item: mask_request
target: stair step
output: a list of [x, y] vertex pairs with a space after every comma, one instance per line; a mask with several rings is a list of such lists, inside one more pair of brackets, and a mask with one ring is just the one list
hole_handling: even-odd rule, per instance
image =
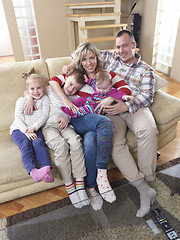
[[126, 27], [129, 25], [127, 24], [109, 24], [105, 25], [91, 25], [83, 27], [80, 27], [81, 30], [85, 30], [96, 29], [111, 28], [120, 27]]
[[91, 38], [84, 39], [84, 41], [89, 42], [100, 42], [109, 41], [113, 41], [117, 38], [114, 36], [107, 36], [105, 37]]
[[107, 8], [109, 4], [111, 8], [111, 4], [113, 8], [114, 4], [114, 1], [108, 1], [106, 2], [98, 2], [82, 3], [75, 3], [65, 4], [65, 6], [71, 8], [71, 9], [81, 7], [79, 8], [86, 7], [84, 8], [98, 7], [98, 8], [102, 7], [106, 7], [107, 5]]
[[[121, 15], [121, 13], [119, 12], [115, 12], [111, 13], [102, 13], [88, 14], [67, 14], [68, 17], [73, 17], [77, 18], [84, 17], [92, 17], [107, 16], [114, 16]], [[94, 20], [96, 20], [95, 18]]]

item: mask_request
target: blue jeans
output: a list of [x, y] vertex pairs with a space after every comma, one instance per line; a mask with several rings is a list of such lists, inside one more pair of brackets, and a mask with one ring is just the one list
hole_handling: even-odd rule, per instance
[[38, 137], [37, 139], [30, 141], [24, 133], [23, 133], [19, 130], [14, 130], [12, 134], [12, 138], [13, 140], [19, 148], [21, 152], [21, 155], [22, 161], [28, 173], [29, 174], [32, 169], [37, 168], [36, 159], [40, 167], [41, 168], [47, 166], [51, 166], [52, 168], [50, 157], [47, 149], [44, 142], [43, 135], [41, 129], [39, 129], [36, 133]]
[[84, 151], [85, 161], [87, 172], [87, 176], [85, 180], [86, 182], [86, 186], [89, 188], [95, 187], [96, 183], [97, 169], [107, 169], [107, 168], [110, 158], [112, 147], [112, 140], [114, 128], [112, 121], [108, 118], [104, 116], [95, 114], [88, 114], [81, 117], [73, 118], [71, 120], [71, 124], [74, 128], [78, 134], [84, 134]]

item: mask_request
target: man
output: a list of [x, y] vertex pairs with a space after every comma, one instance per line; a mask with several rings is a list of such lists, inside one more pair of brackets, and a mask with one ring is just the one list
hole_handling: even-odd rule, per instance
[[[111, 106], [108, 98], [102, 100], [98, 107], [102, 109], [115, 124], [115, 129], [113, 137], [113, 141], [112, 158], [116, 165], [120, 170], [125, 178], [134, 186], [135, 186], [140, 194], [140, 207], [136, 215], [138, 217], [143, 217], [150, 211], [150, 205], [154, 200], [156, 196], [156, 191], [147, 185], [147, 181], [153, 181], [154, 177], [157, 159], [157, 128], [153, 116], [148, 108], [153, 101], [155, 83], [153, 69], [140, 59], [139, 55], [135, 54], [136, 43], [133, 34], [128, 30], [121, 30], [116, 37], [116, 52], [101, 51], [101, 56], [104, 63], [104, 68], [117, 74], [128, 84], [131, 89], [134, 100], [129, 100], [125, 102], [117, 101], [117, 104]], [[137, 156], [138, 162], [137, 166], [129, 151], [128, 145], [126, 143], [126, 136], [127, 128], [134, 132], [137, 138], [138, 146]], [[73, 60], [70, 65], [65, 67], [66, 73], [75, 67]]]
[[[118, 103], [107, 107], [108, 103], [106, 99], [101, 101], [99, 105], [113, 122], [115, 125], [115, 130], [113, 138], [113, 143], [112, 158], [116, 165], [120, 170], [125, 178], [130, 181], [132, 185], [136, 187], [140, 194], [140, 208], [135, 216], [142, 217], [148, 213], [150, 209], [150, 205], [155, 198], [156, 194], [155, 190], [149, 187], [146, 181], [153, 181], [156, 167], [157, 157], [157, 128], [153, 117], [148, 107], [153, 101], [155, 83], [153, 69], [140, 59], [139, 55], [135, 54], [136, 43], [133, 34], [127, 30], [121, 30], [116, 37], [116, 53], [106, 51], [102, 51], [101, 55], [104, 62], [104, 68], [112, 71], [116, 73], [128, 84], [131, 89], [134, 100], [126, 101], [128, 102], [117, 101]], [[137, 166], [129, 151], [129, 149], [126, 143], [126, 132], [128, 127], [133, 132], [134, 132], [137, 138], [138, 145], [137, 156], [138, 163]]]

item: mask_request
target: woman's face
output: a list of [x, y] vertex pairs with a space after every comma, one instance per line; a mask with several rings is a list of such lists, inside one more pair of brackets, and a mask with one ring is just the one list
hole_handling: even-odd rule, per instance
[[97, 58], [95, 54], [90, 50], [89, 50], [86, 55], [82, 58], [82, 62], [81, 63], [83, 67], [87, 73], [88, 74], [97, 72], [94, 70], [96, 70], [97, 64]]

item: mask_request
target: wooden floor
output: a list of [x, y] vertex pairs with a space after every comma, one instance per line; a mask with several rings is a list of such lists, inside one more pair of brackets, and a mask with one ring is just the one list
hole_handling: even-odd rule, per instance
[[[4, 203], [0, 204], [0, 219], [20, 212], [46, 204], [54, 201], [59, 200], [65, 197], [67, 197], [67, 194], [64, 186], [60, 186], [62, 187], [59, 187], [42, 192], [11, 201]], [[160, 150], [161, 155], [160, 156], [158, 160], [158, 164], [165, 162], [180, 156], [180, 122], [178, 125], [177, 136], [174, 140]], [[179, 98], [180, 98], [180, 83], [176, 81], [171, 79], [167, 76], [163, 74], [159, 73], [157, 73], [167, 79], [169, 83], [162, 90], [170, 94]], [[108, 176], [111, 182], [112, 181], [116, 180], [122, 177], [118, 169], [113, 169], [108, 172]], [[7, 57], [0, 57], [0, 63], [9, 62], [11, 62], [15, 61], [13, 56], [9, 56]]]

